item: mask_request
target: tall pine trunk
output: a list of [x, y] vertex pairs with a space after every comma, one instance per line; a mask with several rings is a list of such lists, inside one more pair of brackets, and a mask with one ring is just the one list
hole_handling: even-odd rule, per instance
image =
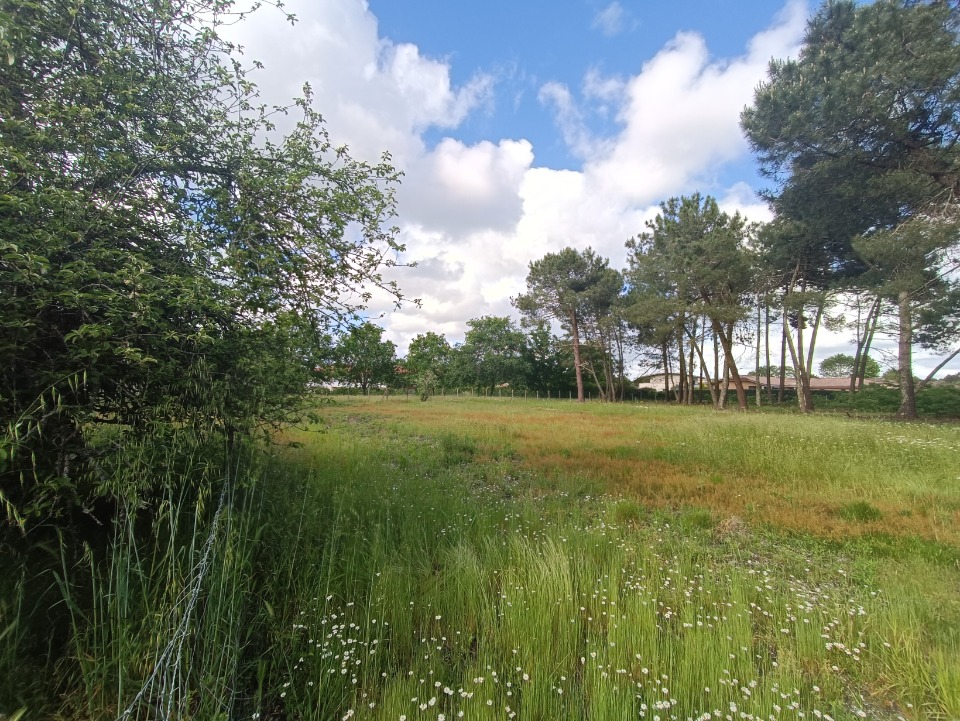
[[745, 389], [734, 358], [732, 344], [733, 329], [734, 325], [733, 323], [728, 324], [728, 328], [724, 329], [721, 323], [717, 321], [713, 321], [713, 325], [714, 333], [718, 335], [725, 358], [727, 371], [734, 384], [736, 390], [739, 410], [743, 411], [747, 410], [747, 398]]
[[570, 316], [571, 324], [571, 331], [573, 346], [573, 350], [577, 388], [577, 402], [581, 403], [585, 403], [585, 398], [583, 378], [578, 320], [575, 310]]
[[684, 400], [687, 396], [687, 353], [683, 347], [683, 330], [685, 321], [681, 320], [677, 330], [677, 371], [679, 371], [680, 381], [677, 385], [677, 402], [682, 405]]
[[771, 373], [770, 362], [770, 306], [769, 295], [765, 299], [765, 349], [766, 371], [767, 397], [769, 406], [773, 404], [773, 397]]
[[759, 296], [757, 298], [757, 330], [756, 343], [755, 366], [755, 394], [756, 404], [758, 408], [761, 406], [761, 392], [760, 376], [761, 354], [761, 339], [762, 311], [761, 300]]
[[857, 345], [854, 358], [853, 371], [851, 375], [849, 388], [851, 395], [863, 387], [863, 374], [865, 374], [869, 351], [880, 310], [881, 300], [879, 295], [871, 305], [864, 324], [862, 336], [858, 331]]
[[700, 361], [701, 377], [705, 377], [710, 393], [712, 402], [714, 408], [719, 408], [719, 398], [718, 385], [711, 376], [710, 372], [703, 353], [703, 345], [705, 340], [706, 324], [704, 324], [702, 340], [700, 344], [696, 346], [698, 356]]
[[910, 296], [909, 291], [899, 291], [898, 298], [899, 325], [898, 360], [900, 380], [901, 404], [897, 413], [898, 417], [910, 419], [917, 419], [917, 412], [912, 363], [912, 318]]
[[782, 330], [779, 379], [778, 399], [778, 404], [783, 404], [785, 399], [786, 363], [787, 351], [787, 336], [789, 332], [788, 319], [785, 310], [782, 317]]

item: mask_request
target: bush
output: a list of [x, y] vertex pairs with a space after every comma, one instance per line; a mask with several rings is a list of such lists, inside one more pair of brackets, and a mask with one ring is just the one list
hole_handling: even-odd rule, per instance
[[[828, 397], [818, 397], [815, 402], [817, 408], [823, 410], [838, 410], [850, 412], [892, 414], [896, 413], [900, 405], [900, 392], [898, 388], [886, 386], [868, 386], [852, 396], [847, 392], [836, 393]], [[919, 415], [938, 418], [960, 418], [960, 388], [948, 385], [930, 385], [917, 393], [917, 407]]]

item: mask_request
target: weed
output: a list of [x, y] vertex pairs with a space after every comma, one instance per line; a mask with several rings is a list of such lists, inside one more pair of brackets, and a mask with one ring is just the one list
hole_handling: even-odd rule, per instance
[[836, 512], [839, 517], [849, 521], [864, 523], [878, 521], [883, 518], [883, 513], [869, 502], [863, 501], [855, 501], [843, 505]]

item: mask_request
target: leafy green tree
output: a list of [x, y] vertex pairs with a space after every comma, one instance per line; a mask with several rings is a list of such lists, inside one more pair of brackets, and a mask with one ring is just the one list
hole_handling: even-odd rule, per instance
[[608, 260], [598, 257], [590, 247], [581, 252], [568, 247], [557, 253], [549, 253], [539, 260], [530, 262], [527, 278], [527, 292], [513, 299], [513, 304], [527, 318], [535, 322], [552, 319], [558, 320], [570, 335], [576, 375], [578, 402], [584, 402], [583, 361], [581, 354], [581, 327], [586, 314], [597, 322], [608, 310], [612, 301], [610, 287], [616, 286], [614, 293], [618, 295], [623, 282], [615, 270], [608, 268]]
[[576, 389], [576, 376], [571, 348], [569, 343], [551, 333], [547, 323], [538, 323], [528, 330], [525, 348], [525, 357], [528, 374], [526, 381], [526, 387], [532, 390], [555, 395]]
[[429, 332], [416, 336], [410, 343], [405, 363], [406, 369], [415, 375], [430, 373], [435, 385], [442, 385], [450, 362], [452, 348], [444, 336], [433, 332]]
[[[838, 378], [843, 377], [849, 377], [854, 373], [856, 365], [856, 360], [852, 355], [840, 353], [831, 356], [825, 359], [820, 363], [819, 368], [821, 376]], [[878, 362], [867, 356], [865, 377], [870, 378], [878, 378], [881, 373], [881, 368]]]
[[626, 326], [624, 315], [624, 277], [619, 271], [605, 267], [597, 274], [596, 282], [583, 293], [583, 350], [581, 362], [593, 380], [602, 398], [608, 401], [615, 401], [623, 393], [627, 381], [624, 375], [624, 349]]
[[[683, 281], [671, 275], [666, 267], [659, 263], [642, 237], [629, 240], [626, 245], [629, 250], [626, 280], [629, 289], [624, 300], [624, 318], [633, 334], [637, 345], [650, 348], [665, 377], [670, 379], [674, 374], [673, 362], [678, 361], [681, 379], [686, 380], [682, 359], [683, 331], [686, 320], [686, 308], [685, 293], [678, 281]], [[679, 357], [675, 354], [680, 346]]]
[[526, 338], [508, 317], [486, 316], [467, 321], [468, 328], [464, 343], [456, 348], [453, 355], [450, 372], [453, 382], [469, 386], [481, 391], [493, 392], [498, 385], [508, 384], [514, 387], [522, 387], [528, 372], [525, 354]]
[[749, 228], [745, 220], [738, 214], [731, 216], [721, 211], [713, 197], [696, 195], [673, 199], [661, 204], [661, 211], [654, 220], [647, 222], [648, 232], [627, 244], [633, 254], [634, 267], [645, 265], [664, 278], [676, 289], [675, 297], [680, 314], [695, 315], [702, 314], [708, 318], [714, 334], [721, 346], [737, 392], [739, 408], [747, 409], [746, 392], [738, 370], [734, 353], [734, 327], [746, 314], [745, 298], [754, 285], [753, 259], [745, 244]]
[[[771, 377], [779, 377], [781, 374], [781, 366], [777, 365], [762, 365], [759, 369], [759, 378], [764, 378], [768, 375]], [[787, 366], [782, 369], [785, 376], [791, 378], [795, 377], [794, 368]]]
[[349, 329], [347, 333], [343, 334], [334, 350], [336, 376], [342, 382], [350, 386], [359, 388], [364, 394], [371, 389], [383, 385], [389, 386], [395, 383], [397, 366], [396, 349], [395, 343], [381, 339], [385, 330], [368, 321]]
[[[945, 247], [956, 244], [957, 206], [960, 172], [957, 158], [960, 127], [960, 48], [956, 10], [952, 3], [892, 0], [867, 4], [846, 1], [825, 3], [809, 24], [799, 59], [771, 62], [768, 81], [757, 90], [753, 107], [746, 109], [741, 122], [765, 172], [780, 184], [778, 213], [804, 224], [812, 238], [842, 247], [863, 235], [856, 253], [872, 267], [874, 287], [896, 300], [900, 326], [901, 416], [915, 417], [916, 410], [910, 349], [916, 313], [931, 275], [938, 276], [938, 261]], [[835, 251], [833, 258], [852, 255]], [[920, 242], [914, 253], [907, 245]]]
[[388, 162], [367, 166], [331, 144], [307, 93], [289, 109], [296, 117], [289, 135], [278, 137], [269, 118], [273, 110], [256, 105], [256, 90], [236, 60], [236, 48], [217, 34], [220, 24], [236, 20], [218, 0], [26, 1], [0, 0], [0, 119], [0, 422], [0, 494], [8, 522], [22, 529], [75, 508], [88, 508], [104, 490], [96, 469], [101, 452], [90, 443], [91, 426], [109, 424], [140, 433], [169, 421], [233, 439], [260, 423], [287, 420], [310, 374], [313, 342], [327, 327], [353, 315], [372, 284], [399, 295], [378, 273], [400, 247], [390, 228], [397, 174]]

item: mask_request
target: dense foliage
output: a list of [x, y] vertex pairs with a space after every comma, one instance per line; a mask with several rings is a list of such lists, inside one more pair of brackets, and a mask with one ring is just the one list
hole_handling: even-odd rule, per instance
[[781, 228], [772, 246], [780, 248], [775, 265], [783, 277], [790, 277], [786, 293], [802, 293], [794, 307], [801, 328], [804, 306], [815, 305], [818, 321], [824, 308], [824, 295], [804, 298], [810, 287], [823, 291], [857, 288], [897, 303], [902, 416], [916, 416], [911, 351], [919, 316], [926, 325], [954, 292], [956, 266], [949, 250], [957, 244], [959, 178], [956, 141], [960, 135], [960, 19], [955, 3], [888, 0], [863, 5], [846, 0], [825, 3], [809, 23], [799, 58], [771, 62], [768, 79], [756, 92], [753, 106], [743, 111], [742, 125], [764, 171], [777, 185], [770, 195]]
[[[527, 279], [527, 292], [513, 299], [513, 304], [524, 316], [526, 321], [535, 325], [554, 319], [569, 333], [577, 386], [577, 399], [581, 404], [585, 400], [583, 374], [584, 366], [596, 372], [588, 357], [583, 357], [583, 342], [589, 343], [592, 336], [602, 358], [607, 358], [609, 349], [608, 334], [604, 334], [615, 300], [622, 292], [623, 278], [617, 271], [608, 267], [609, 261], [598, 256], [590, 247], [581, 252], [569, 247], [557, 253], [550, 253], [530, 264]], [[600, 362], [605, 370], [613, 370], [606, 363]]]
[[396, 173], [387, 162], [370, 167], [331, 145], [308, 93], [278, 116], [289, 132], [283, 137], [274, 128], [275, 111], [256, 105], [256, 90], [233, 57], [235, 48], [216, 34], [221, 23], [235, 20], [229, 4], [215, 0], [181, 2], [3, 2], [0, 6], [0, 30], [6, 60], [0, 66], [0, 259], [0, 488], [7, 522], [25, 531], [45, 519], [88, 505], [103, 493], [97, 481], [100, 452], [91, 441], [91, 426], [109, 424], [140, 434], [152, 424], [174, 421], [230, 438], [260, 423], [289, 419], [308, 377], [315, 341], [330, 320], [349, 318], [368, 285], [381, 283], [378, 271], [399, 248], [390, 229]]

